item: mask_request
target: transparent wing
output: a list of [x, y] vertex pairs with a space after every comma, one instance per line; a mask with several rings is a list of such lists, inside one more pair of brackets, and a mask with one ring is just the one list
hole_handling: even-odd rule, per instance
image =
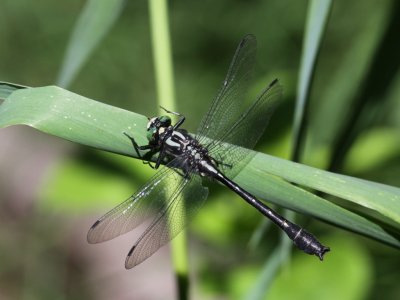
[[204, 202], [208, 194], [208, 189], [202, 186], [201, 181], [201, 177], [192, 173], [189, 179], [184, 179], [188, 183], [179, 185], [170, 196], [168, 203], [158, 214], [130, 251], [126, 259], [125, 268], [129, 269], [139, 264], [156, 252], [161, 247], [167, 243], [185, 228], [192, 219]]
[[209, 142], [207, 147], [211, 156], [217, 160], [223, 162], [222, 168], [225, 174], [231, 178], [237, 174], [241, 169], [252, 157], [255, 153], [244, 148], [252, 149], [263, 134], [271, 116], [276, 106], [282, 98], [282, 88], [276, 79], [271, 84], [262, 91], [253, 103], [236, 121], [220, 138], [220, 140], [214, 140]]
[[241, 41], [237, 48], [227, 74], [222, 86], [213, 101], [207, 113], [203, 118], [198, 129], [196, 137], [202, 143], [202, 138], [206, 138], [219, 140], [221, 135], [232, 126], [235, 121], [240, 115], [243, 97], [247, 91], [250, 79], [254, 69], [257, 46], [256, 38], [252, 35], [246, 35]]
[[178, 174], [176, 168], [180, 168], [182, 163], [181, 159], [175, 159], [169, 163], [166, 167], [162, 167], [152, 178], [133, 195], [116, 207], [107, 213], [97, 221], [93, 225], [88, 232], [87, 239], [89, 243], [98, 243], [109, 240], [130, 231], [139, 225], [145, 220], [161, 211], [163, 211], [168, 204], [165, 199], [166, 195], [174, 194], [176, 190], [180, 189], [188, 182], [182, 176]]

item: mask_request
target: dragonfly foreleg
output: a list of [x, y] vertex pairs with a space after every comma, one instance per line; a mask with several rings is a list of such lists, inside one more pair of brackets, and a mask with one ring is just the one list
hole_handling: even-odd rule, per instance
[[174, 131], [175, 130], [179, 128], [183, 123], [185, 120], [185, 116], [182, 115], [182, 114], [168, 110], [165, 108], [161, 106], [159, 107], [164, 110], [166, 112], [170, 114], [172, 114], [178, 116], [179, 118], [178, 122], [173, 126]]

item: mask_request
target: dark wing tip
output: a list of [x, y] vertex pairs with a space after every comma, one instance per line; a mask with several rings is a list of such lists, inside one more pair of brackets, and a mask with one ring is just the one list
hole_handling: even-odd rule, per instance
[[96, 226], [97, 228], [97, 226], [100, 222], [100, 220], [97, 220], [91, 227], [91, 229], [94, 229]]
[[126, 269], [130, 269], [137, 265], [138, 264], [133, 261], [131, 261], [131, 258], [132, 254], [134, 251], [136, 247], [136, 245], [132, 247], [129, 252], [126, 258], [125, 263], [125, 267]]
[[92, 244], [99, 243], [99, 242], [96, 238], [96, 237], [93, 233], [94, 229], [100, 224], [100, 220], [97, 220], [91, 227], [89, 230], [87, 235], [87, 239], [88, 243]]
[[246, 34], [241, 40], [237, 48], [236, 52], [237, 52], [245, 46], [246, 44], [251, 43], [257, 44], [257, 40], [255, 36], [256, 35], [250, 34]]
[[133, 246], [130, 250], [127, 256], [130, 257], [135, 249], [136, 247], [137, 246]]

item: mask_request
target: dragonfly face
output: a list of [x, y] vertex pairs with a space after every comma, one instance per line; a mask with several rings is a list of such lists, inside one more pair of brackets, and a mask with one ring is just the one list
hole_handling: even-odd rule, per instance
[[147, 125], [147, 138], [150, 143], [157, 143], [161, 134], [165, 132], [167, 128], [171, 126], [171, 118], [168, 116], [163, 115], [165, 116], [154, 117], [150, 119]]

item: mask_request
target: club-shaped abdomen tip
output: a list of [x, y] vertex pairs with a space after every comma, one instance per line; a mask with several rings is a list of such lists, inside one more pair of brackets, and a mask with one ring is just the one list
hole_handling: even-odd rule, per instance
[[297, 246], [306, 253], [311, 255], [315, 255], [321, 260], [319, 261], [323, 261], [323, 260], [325, 253], [329, 252], [330, 248], [323, 245], [313, 236], [310, 234], [306, 232], [307, 236], [308, 234], [308, 240], [307, 238], [306, 243], [300, 246], [298, 244]]
[[330, 251], [330, 248], [323, 245], [310, 233], [296, 225], [297, 224], [292, 224], [290, 231], [287, 231], [288, 236], [292, 238], [294, 244], [301, 250], [308, 254], [312, 255], [316, 255], [322, 262], [325, 253]]
[[297, 247], [302, 250], [306, 253], [310, 255], [314, 255], [318, 257], [322, 262], [325, 254], [325, 253], [329, 252], [330, 248], [323, 245], [317, 240], [315, 238], [311, 240], [302, 241], [306, 243], [295, 243]]
[[328, 247], [322, 246], [320, 250], [316, 253], [315, 254], [319, 257], [320, 261], [324, 261], [323, 260], [325, 253], [330, 251], [330, 248]]

